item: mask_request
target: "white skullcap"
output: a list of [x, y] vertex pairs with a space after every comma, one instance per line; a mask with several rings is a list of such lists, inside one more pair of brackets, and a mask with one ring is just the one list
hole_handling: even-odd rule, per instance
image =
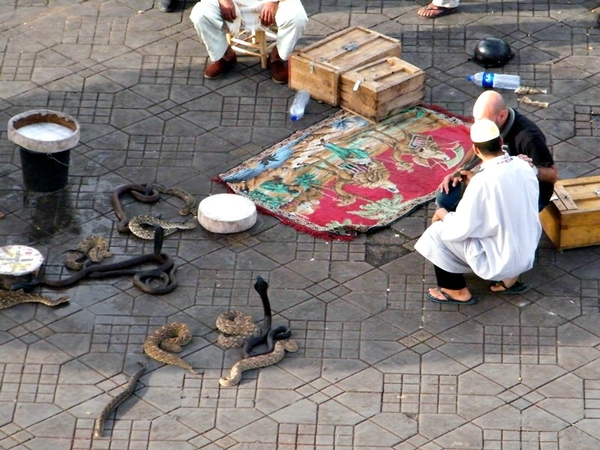
[[488, 119], [481, 119], [476, 121], [475, 121], [471, 127], [470, 134], [471, 139], [473, 143], [482, 143], [490, 141], [500, 136], [499, 130], [496, 124], [492, 121]]

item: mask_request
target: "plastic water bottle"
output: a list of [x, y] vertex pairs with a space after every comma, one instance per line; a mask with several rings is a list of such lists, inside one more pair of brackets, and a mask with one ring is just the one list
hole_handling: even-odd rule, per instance
[[305, 110], [310, 98], [310, 94], [305, 90], [299, 90], [295, 95], [292, 104], [290, 108], [290, 115], [292, 121], [296, 121], [300, 119], [304, 116]]
[[486, 88], [497, 88], [514, 90], [520, 87], [520, 76], [518, 75], [500, 74], [488, 72], [480, 72], [473, 75], [470, 75], [466, 78], [479, 86]]

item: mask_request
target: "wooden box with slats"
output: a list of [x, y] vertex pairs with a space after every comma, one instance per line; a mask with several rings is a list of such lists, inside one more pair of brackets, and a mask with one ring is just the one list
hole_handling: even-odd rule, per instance
[[343, 108], [374, 122], [378, 122], [421, 102], [425, 93], [425, 72], [419, 68], [397, 57], [388, 57], [364, 65], [342, 74], [340, 84], [340, 106]]
[[596, 245], [600, 244], [600, 176], [573, 179], [559, 180], [555, 185], [553, 200], [540, 214], [540, 219], [544, 230], [556, 248], [561, 251], [567, 249]]
[[337, 32], [320, 41], [302, 49], [291, 56], [289, 62], [289, 87], [296, 90], [307, 90], [313, 99], [325, 102], [334, 106], [339, 105], [339, 81], [341, 74], [368, 63], [386, 57], [401, 57], [401, 46], [398, 40], [362, 27], [354, 27]]

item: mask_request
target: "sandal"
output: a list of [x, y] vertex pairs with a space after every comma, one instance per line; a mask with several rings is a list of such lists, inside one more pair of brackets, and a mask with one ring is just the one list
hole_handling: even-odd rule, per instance
[[502, 287], [504, 290], [496, 291], [492, 290], [491, 289], [492, 293], [504, 295], [511, 294], [521, 294], [527, 292], [531, 287], [531, 283], [523, 283], [517, 280], [512, 286], [508, 287], [506, 285], [503, 281], [499, 281], [495, 281], [491, 286]]
[[437, 6], [431, 3], [421, 8], [417, 12], [417, 17], [424, 19], [433, 19], [449, 15], [457, 11], [457, 7], [449, 8], [445, 7]]
[[426, 293], [426, 298], [432, 302], [442, 304], [466, 305], [473, 305], [477, 303], [477, 299], [473, 297], [471, 299], [463, 301], [454, 299], [447, 293], [440, 288], [436, 288], [437, 292], [439, 292], [445, 299], [443, 300], [436, 297], [429, 293]]

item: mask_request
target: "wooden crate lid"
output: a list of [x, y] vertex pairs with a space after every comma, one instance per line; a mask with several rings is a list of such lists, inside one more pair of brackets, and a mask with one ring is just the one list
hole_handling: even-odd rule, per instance
[[342, 80], [357, 83], [371, 89], [382, 89], [403, 83], [424, 74], [423, 70], [397, 57], [383, 58], [354, 69], [342, 75]]
[[553, 201], [555, 206], [562, 212], [580, 211], [587, 211], [600, 210], [600, 176], [593, 176], [574, 179], [558, 180], [554, 188], [554, 193], [556, 197]]
[[381, 53], [382, 46], [390, 47], [397, 46], [399, 54], [400, 48], [400, 44], [398, 40], [362, 27], [355, 27], [342, 30], [300, 50], [297, 54], [302, 57], [327, 65], [335, 67], [344, 66], [349, 63], [356, 67], [355, 54], [360, 53], [362, 60], [367, 60]]

